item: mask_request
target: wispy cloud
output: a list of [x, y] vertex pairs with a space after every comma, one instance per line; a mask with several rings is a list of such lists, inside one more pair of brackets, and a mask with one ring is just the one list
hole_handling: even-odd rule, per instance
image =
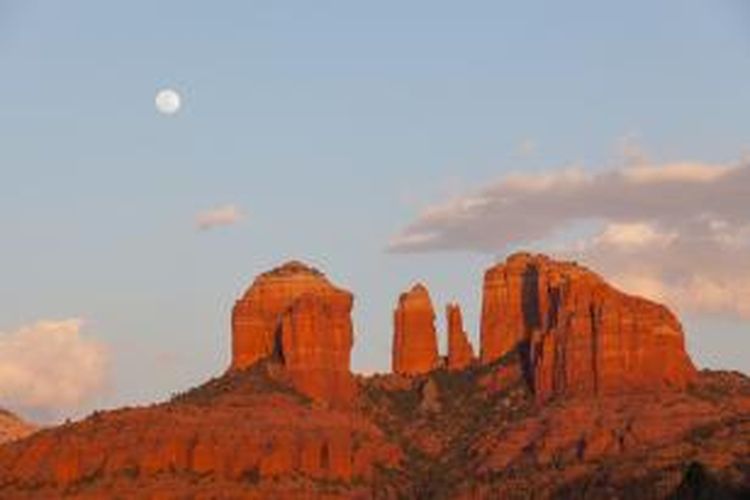
[[237, 223], [242, 220], [243, 215], [239, 208], [233, 205], [225, 205], [201, 212], [196, 215], [195, 220], [196, 227], [200, 230], [208, 230], [216, 227], [232, 225]]
[[[525, 245], [539, 247], [566, 232], [575, 235], [576, 243], [554, 248], [555, 253], [578, 258], [610, 276], [630, 291], [667, 301], [686, 311], [730, 313], [750, 319], [750, 166], [745, 162], [730, 165], [687, 162], [656, 164], [648, 162], [640, 154], [631, 156], [628, 166], [604, 172], [574, 168], [542, 173], [510, 175], [465, 195], [427, 208], [415, 220], [393, 238], [389, 247], [393, 252], [421, 252], [447, 250], [470, 250], [494, 254]], [[589, 228], [589, 235], [577, 234], [582, 224]]]
[[0, 395], [3, 405], [51, 413], [76, 409], [101, 393], [106, 388], [109, 371], [109, 359], [106, 347], [100, 342], [82, 335], [81, 330], [83, 323], [79, 318], [59, 321], [40, 321], [8, 333], [0, 333]]

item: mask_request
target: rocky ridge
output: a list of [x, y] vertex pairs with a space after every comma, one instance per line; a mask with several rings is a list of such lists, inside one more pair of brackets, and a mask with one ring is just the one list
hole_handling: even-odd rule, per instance
[[0, 446], [0, 498], [72, 497], [219, 498], [696, 498], [722, 494], [721, 498], [741, 498], [750, 491], [750, 380], [739, 373], [696, 371], [685, 351], [681, 325], [664, 306], [621, 293], [583, 267], [537, 255], [517, 254], [486, 272], [481, 323], [480, 360], [474, 360], [458, 307], [447, 306], [448, 358], [439, 358], [432, 303], [425, 285], [416, 286], [401, 296], [394, 314], [394, 373], [362, 377], [349, 373], [352, 295], [332, 285], [319, 271], [294, 261], [259, 276], [233, 309], [233, 358], [229, 370], [222, 376], [162, 404], [97, 413], [80, 422], [38, 432], [30, 437]]
[[37, 427], [21, 419], [21, 418], [7, 410], [0, 409], [0, 444], [6, 442], [23, 438], [31, 434], [37, 430]]

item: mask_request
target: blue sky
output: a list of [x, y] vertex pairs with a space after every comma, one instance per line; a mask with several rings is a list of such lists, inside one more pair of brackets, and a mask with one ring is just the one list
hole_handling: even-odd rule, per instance
[[[515, 172], [536, 172], [580, 164], [593, 171], [617, 167], [623, 142], [636, 143], [657, 162], [684, 161], [728, 165], [749, 150], [750, 9], [744, 1], [518, 2], [381, 1], [377, 2], [188, 2], [0, 1], [0, 223], [4, 239], [0, 249], [0, 332], [12, 332], [39, 321], [83, 318], [82, 335], [106, 344], [113, 369], [103, 395], [64, 412], [158, 399], [221, 372], [229, 361], [229, 309], [254, 275], [292, 256], [318, 264], [335, 282], [354, 291], [357, 340], [353, 359], [356, 370], [387, 369], [389, 362], [392, 307], [399, 292], [417, 279], [427, 282], [440, 311], [447, 300], [460, 300], [473, 335], [476, 331], [482, 272], [496, 256], [476, 251], [387, 253], [388, 242], [427, 205]], [[703, 363], [749, 369], [748, 351], [738, 351], [747, 322], [700, 315], [687, 323], [691, 351]], [[197, 232], [195, 214], [223, 205], [236, 205], [245, 215], [238, 224]], [[165, 117], [154, 111], [153, 95], [164, 86], [180, 90], [185, 106], [177, 116]]]

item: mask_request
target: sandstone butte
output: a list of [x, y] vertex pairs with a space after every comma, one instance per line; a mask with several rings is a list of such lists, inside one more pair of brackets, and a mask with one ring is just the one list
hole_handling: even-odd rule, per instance
[[332, 285], [319, 271], [293, 261], [258, 277], [233, 309], [232, 365], [223, 375], [160, 404], [103, 412], [0, 445], [0, 498], [181, 498], [380, 499], [419, 498], [479, 499], [516, 498], [677, 498], [750, 498], [750, 378], [735, 372], [696, 371], [685, 351], [679, 321], [663, 306], [621, 293], [583, 267], [537, 255], [517, 254], [486, 272], [481, 323], [481, 363], [473, 362], [458, 308], [448, 306], [448, 363], [439, 363], [432, 305], [426, 289], [419, 286], [402, 295], [395, 313], [394, 372], [366, 377], [349, 374], [352, 295]]
[[473, 350], [463, 326], [463, 322], [461, 310], [459, 305], [455, 303], [451, 303], [446, 306], [446, 320], [448, 335], [448, 345], [447, 366], [449, 370], [460, 370], [464, 369], [470, 365], [474, 358]]
[[351, 399], [354, 387], [350, 371], [350, 356], [353, 340], [351, 313], [353, 302], [352, 294], [331, 284], [320, 271], [296, 261], [292, 261], [259, 276], [232, 309], [232, 353], [231, 370], [243, 369], [269, 357], [282, 364], [299, 390], [314, 399], [344, 405]]
[[394, 312], [394, 330], [392, 360], [392, 368], [395, 373], [405, 375], [417, 375], [429, 372], [437, 368], [439, 362], [437, 336], [435, 326], [435, 314], [430, 296], [426, 287], [420, 283], [415, 285], [407, 292], [401, 294]]
[[545, 256], [520, 253], [508, 258], [506, 262], [491, 268], [485, 273], [481, 322], [481, 358], [483, 363], [490, 363], [512, 352], [520, 352], [527, 378], [540, 399], [559, 394], [598, 394], [650, 389], [666, 386], [684, 388], [695, 377], [697, 372], [685, 350], [684, 336], [679, 321], [666, 307], [644, 299], [625, 294], [615, 289], [594, 273], [574, 263], [554, 261]]

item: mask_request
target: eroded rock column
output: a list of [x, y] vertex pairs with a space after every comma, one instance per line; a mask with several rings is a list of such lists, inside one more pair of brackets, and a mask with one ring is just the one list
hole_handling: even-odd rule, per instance
[[393, 372], [405, 375], [417, 375], [426, 373], [435, 369], [439, 363], [434, 311], [429, 293], [426, 287], [421, 284], [417, 284], [408, 291], [401, 295], [394, 313], [394, 332], [392, 362]]

